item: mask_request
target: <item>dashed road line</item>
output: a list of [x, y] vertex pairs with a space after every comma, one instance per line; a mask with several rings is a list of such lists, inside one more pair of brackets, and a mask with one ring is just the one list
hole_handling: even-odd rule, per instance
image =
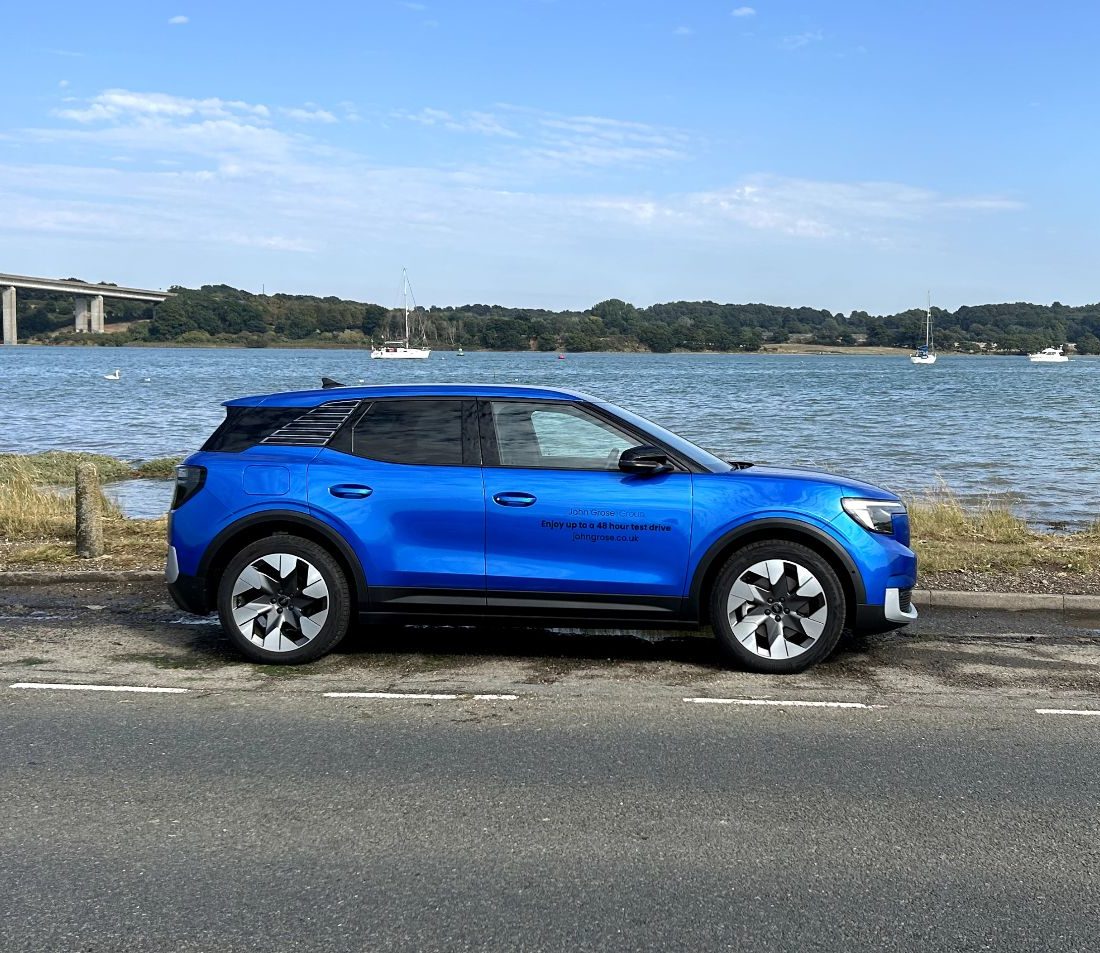
[[874, 707], [866, 704], [854, 702], [790, 700], [717, 698], [712, 697], [690, 697], [682, 699], [686, 703], [704, 704], [754, 706], [797, 707], [838, 708], [845, 709], [869, 709]]
[[1100, 710], [1082, 709], [1047, 709], [1041, 708], [1034, 711], [1038, 714], [1062, 715], [1100, 716]]
[[441, 693], [410, 693], [388, 692], [325, 692], [322, 697], [333, 698], [359, 698], [401, 700], [455, 700], [466, 699], [490, 701], [501, 700], [515, 700], [519, 697], [514, 694], [473, 694]]
[[175, 694], [188, 693], [190, 689], [183, 688], [136, 686], [99, 685], [56, 683], [19, 682], [8, 686], [13, 689], [77, 690], [109, 692], [153, 693]]

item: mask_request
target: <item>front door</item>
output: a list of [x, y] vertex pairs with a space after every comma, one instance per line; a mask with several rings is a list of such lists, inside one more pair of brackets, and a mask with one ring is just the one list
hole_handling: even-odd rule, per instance
[[689, 548], [692, 511], [692, 475], [682, 470], [650, 476], [624, 473], [618, 469], [619, 454], [643, 441], [576, 402], [520, 400], [483, 400], [480, 417], [483, 446], [486, 512], [486, 581], [489, 607], [534, 611], [559, 609], [574, 614], [593, 613], [599, 606], [625, 608], [629, 614], [676, 611], [683, 592]]

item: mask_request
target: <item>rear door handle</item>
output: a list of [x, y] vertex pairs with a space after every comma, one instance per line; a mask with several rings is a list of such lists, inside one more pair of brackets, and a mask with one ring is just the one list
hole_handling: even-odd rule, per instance
[[532, 505], [536, 502], [536, 497], [528, 493], [518, 492], [502, 492], [493, 495], [493, 500], [499, 505], [513, 507], [524, 507]]
[[335, 497], [349, 499], [360, 499], [368, 497], [372, 494], [373, 490], [368, 486], [356, 484], [337, 484], [329, 487], [329, 493]]

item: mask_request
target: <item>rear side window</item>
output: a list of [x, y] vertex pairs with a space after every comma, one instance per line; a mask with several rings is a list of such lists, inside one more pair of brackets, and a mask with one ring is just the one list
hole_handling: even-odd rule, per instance
[[258, 444], [266, 438], [288, 424], [303, 413], [303, 408], [230, 406], [227, 410], [225, 419], [200, 449], [204, 451], [238, 453]]
[[459, 466], [465, 463], [476, 465], [476, 461], [464, 459], [463, 416], [472, 416], [472, 402], [455, 399], [442, 400], [424, 399], [420, 400], [376, 400], [355, 424], [352, 436], [352, 454], [374, 460], [409, 465]]

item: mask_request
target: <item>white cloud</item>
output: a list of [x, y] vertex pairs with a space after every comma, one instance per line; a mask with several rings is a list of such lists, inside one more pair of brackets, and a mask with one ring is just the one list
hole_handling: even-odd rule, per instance
[[731, 16], [740, 18], [753, 16], [756, 14], [756, 10], [750, 6], [740, 6], [731, 11]]
[[786, 36], [781, 39], [780, 44], [781, 48], [788, 50], [796, 50], [805, 47], [823, 40], [823, 34], [819, 31], [806, 31], [801, 33]]
[[63, 79], [58, 82], [58, 87], [62, 89], [68, 88], [70, 85], [70, 81], [66, 79]]
[[301, 122], [316, 122], [329, 124], [338, 122], [337, 118], [333, 113], [308, 103], [305, 107], [280, 107], [279, 112], [288, 118]]
[[194, 99], [161, 93], [142, 93], [121, 89], [109, 89], [86, 101], [83, 107], [58, 110], [56, 115], [83, 123], [137, 119], [148, 120], [190, 118], [224, 119], [234, 117], [266, 118], [271, 112], [265, 105], [216, 98]]
[[167, 21], [169, 25], [183, 25], [189, 23], [189, 17], [182, 15], [171, 16]]
[[686, 36], [693, 35], [694, 31], [691, 27], [681, 25], [674, 29], [673, 34], [679, 36]]
[[[486, 277], [461, 278], [461, 272], [486, 261], [555, 260], [556, 271], [523, 272], [523, 282], [537, 274], [580, 273], [614, 249], [641, 249], [656, 263], [679, 251], [718, 256], [771, 241], [806, 245], [810, 258], [836, 247], [880, 248], [909, 236], [948, 234], [958, 223], [1012, 212], [1020, 203], [997, 195], [951, 195], [899, 183], [826, 181], [764, 175], [733, 177], [717, 188], [673, 191], [656, 183], [648, 188], [607, 187], [591, 183], [628, 181], [616, 175], [597, 178], [590, 171], [677, 162], [695, 151], [699, 144], [683, 130], [605, 116], [556, 114], [498, 104], [489, 111], [454, 112], [429, 108], [403, 118], [432, 130], [477, 135], [489, 159], [457, 161], [454, 149], [416, 150], [411, 161], [383, 166], [367, 155], [328, 145], [324, 120], [299, 128], [293, 109], [323, 113], [314, 103], [300, 108], [110, 89], [61, 111], [59, 127], [9, 132], [12, 138], [49, 144], [50, 164], [15, 164], [8, 149], [0, 161], [0, 246], [26, 244], [28, 237], [64, 238], [69, 249], [107, 245], [116, 258], [144, 248], [192, 265], [194, 274], [211, 269], [237, 281], [240, 261], [294, 256], [300, 281], [315, 267], [315, 286], [341, 290], [337, 272], [357, 261], [387, 262], [398, 249], [415, 248], [441, 270], [454, 269], [461, 289]], [[532, 296], [546, 290], [556, 307], [566, 298], [548, 284], [531, 289]], [[434, 169], [427, 156], [442, 156]]]

